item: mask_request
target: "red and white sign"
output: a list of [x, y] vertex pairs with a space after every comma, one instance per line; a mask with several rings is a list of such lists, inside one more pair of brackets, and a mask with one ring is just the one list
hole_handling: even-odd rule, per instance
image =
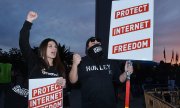
[[62, 86], [57, 85], [56, 82], [58, 78], [43, 78], [41, 79], [30, 79], [29, 82], [29, 95], [28, 108], [63, 108], [63, 90]]
[[111, 59], [119, 59], [140, 60], [153, 60], [153, 24], [154, 4], [154, 0], [126, 0], [122, 0], [118, 1], [112, 1], [111, 19], [110, 28], [109, 41], [108, 58]]

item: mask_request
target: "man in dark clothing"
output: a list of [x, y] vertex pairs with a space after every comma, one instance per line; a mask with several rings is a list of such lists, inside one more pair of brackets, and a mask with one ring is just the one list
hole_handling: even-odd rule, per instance
[[125, 68], [125, 72], [121, 73], [120, 72], [120, 71], [113, 62], [107, 59], [103, 56], [103, 49], [102, 49], [100, 40], [95, 37], [92, 37], [87, 40], [86, 45], [86, 56], [81, 59], [80, 55], [78, 54], [74, 54], [73, 57], [73, 64], [69, 76], [71, 83], [75, 83], [79, 80], [81, 84], [82, 102], [82, 108], [116, 108], [114, 89], [112, 81], [118, 79], [118, 81], [122, 82], [126, 81], [127, 73], [130, 74], [134, 71], [132, 66], [128, 66], [126, 61]]

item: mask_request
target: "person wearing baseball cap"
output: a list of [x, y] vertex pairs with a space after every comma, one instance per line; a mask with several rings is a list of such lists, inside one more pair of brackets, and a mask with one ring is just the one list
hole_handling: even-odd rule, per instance
[[78, 81], [79, 81], [81, 85], [82, 103], [82, 108], [116, 108], [116, 103], [114, 89], [113, 85], [113, 81], [123, 82], [127, 79], [126, 73], [128, 72], [132, 73], [133, 71], [133, 67], [131, 66], [127, 66], [127, 62], [126, 61], [125, 68], [125, 72], [121, 73], [120, 71], [120, 67], [119, 67], [113, 62], [112, 61], [105, 58], [103, 51], [102, 44], [103, 44], [99, 38], [95, 37], [91, 37], [86, 41], [86, 45], [85, 50], [86, 56], [81, 58], [82, 57], [78, 54], [74, 54], [73, 57], [73, 62], [71, 70], [69, 76], [70, 82], [74, 84]]

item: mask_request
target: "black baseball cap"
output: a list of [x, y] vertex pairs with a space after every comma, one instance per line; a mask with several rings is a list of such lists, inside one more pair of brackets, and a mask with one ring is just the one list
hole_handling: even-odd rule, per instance
[[86, 47], [85, 52], [87, 55], [87, 51], [88, 45], [90, 41], [93, 42], [96, 40], [96, 41], [101, 42], [101, 40], [99, 38], [95, 37], [90, 37], [86, 42]]
[[98, 38], [96, 37], [90, 37], [86, 42], [86, 48], [87, 48], [90, 41], [93, 42], [96, 40], [96, 41], [100, 42], [102, 41]]

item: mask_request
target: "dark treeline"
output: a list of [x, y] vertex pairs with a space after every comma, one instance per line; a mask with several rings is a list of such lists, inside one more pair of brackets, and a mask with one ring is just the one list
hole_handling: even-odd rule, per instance
[[[175, 83], [178, 88], [180, 85], [180, 66], [177, 64], [166, 63], [162, 61], [159, 63], [147, 61], [133, 61], [134, 71], [134, 72], [131, 77], [131, 81], [132, 87], [133, 87], [137, 88], [132, 90], [140, 89], [142, 92], [142, 85], [149, 85], [147, 84], [154, 85], [163, 85], [167, 86], [168, 82], [168, 79], [172, 79], [175, 80]], [[26, 63], [22, 55], [20, 50], [16, 48], [13, 48], [8, 51], [10, 52], [2, 51], [4, 50], [0, 49], [0, 62], [3, 63], [11, 63], [12, 65], [12, 83], [16, 83], [17, 79], [17, 77], [20, 73], [23, 77], [23, 79], [27, 79], [27, 75], [28, 76]], [[68, 73], [71, 67], [72, 61], [72, 55], [73, 53], [63, 45], [64, 46], [59, 45], [60, 55], [63, 60], [62, 61], [64, 64], [66, 68], [67, 72], [67, 77], [68, 75]], [[34, 52], [38, 54], [38, 47], [35, 47], [33, 48]], [[123, 65], [124, 65], [124, 61], [121, 61], [120, 64]], [[122, 70], [123, 72], [123, 67]]]

